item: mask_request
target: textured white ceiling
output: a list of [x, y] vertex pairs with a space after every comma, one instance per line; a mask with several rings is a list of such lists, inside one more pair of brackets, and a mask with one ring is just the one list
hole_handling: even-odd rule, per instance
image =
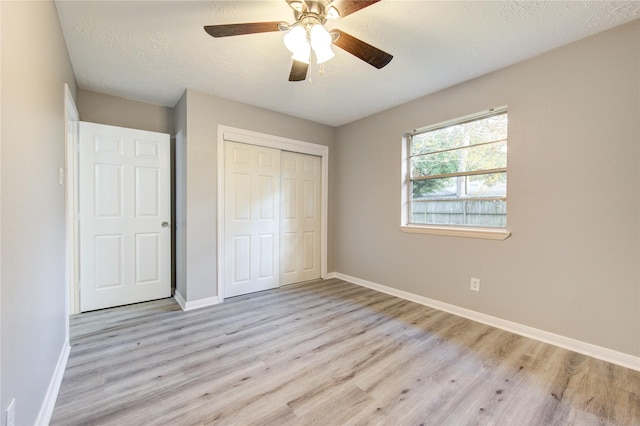
[[289, 83], [290, 54], [283, 45], [281, 33], [267, 33], [214, 39], [203, 31], [203, 25], [245, 22], [274, 21], [293, 22], [293, 13], [284, 0], [233, 1], [80, 1], [57, 0], [56, 5], [73, 66], [81, 88], [161, 105], [173, 107], [187, 88], [335, 126], [341, 125], [523, 60], [640, 17], [640, 1], [413, 1], [384, 0], [340, 20], [327, 23], [327, 28], [339, 28], [394, 55], [390, 65], [378, 70], [336, 47], [336, 57], [324, 65], [324, 75], [314, 65], [309, 70], [310, 80]]

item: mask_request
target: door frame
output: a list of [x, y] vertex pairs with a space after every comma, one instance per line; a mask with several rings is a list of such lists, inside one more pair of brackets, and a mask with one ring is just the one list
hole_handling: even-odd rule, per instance
[[68, 316], [79, 313], [78, 262], [78, 224], [77, 213], [78, 181], [77, 177], [78, 165], [78, 128], [79, 114], [69, 86], [65, 83], [64, 87], [65, 95], [65, 174], [64, 178], [65, 188], [66, 258], [66, 277], [67, 325], [67, 334], [69, 329]]
[[224, 272], [225, 264], [224, 241], [224, 229], [225, 219], [224, 215], [225, 197], [224, 187], [225, 171], [225, 141], [243, 143], [321, 157], [322, 174], [321, 179], [321, 240], [320, 244], [321, 258], [321, 278], [325, 279], [327, 275], [327, 236], [328, 214], [328, 163], [329, 147], [327, 146], [276, 136], [222, 125], [218, 125], [217, 156], [217, 215], [216, 226], [217, 270], [217, 294], [220, 302], [224, 302]]

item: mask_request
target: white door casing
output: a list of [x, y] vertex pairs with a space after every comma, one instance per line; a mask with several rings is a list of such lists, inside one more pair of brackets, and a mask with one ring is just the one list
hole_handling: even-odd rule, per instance
[[79, 182], [80, 284], [81, 312], [167, 297], [171, 296], [171, 271], [170, 146], [169, 135], [158, 133], [90, 123], [80, 122]]
[[226, 257], [225, 280], [225, 296], [229, 297], [279, 287], [279, 247], [280, 187], [280, 150], [232, 142], [227, 142], [225, 149], [226, 156], [225, 167], [225, 241], [224, 248]]
[[64, 181], [65, 187], [66, 244], [67, 311], [68, 315], [80, 313], [79, 302], [79, 293], [78, 278], [79, 274], [78, 255], [78, 225], [77, 216], [78, 194], [77, 190], [78, 184], [78, 157], [79, 131], [78, 127], [79, 115], [69, 86], [65, 82], [65, 177]]
[[281, 151], [281, 230], [281, 284], [284, 285], [316, 279], [321, 277], [320, 264], [321, 204], [321, 161], [320, 157], [303, 154]]

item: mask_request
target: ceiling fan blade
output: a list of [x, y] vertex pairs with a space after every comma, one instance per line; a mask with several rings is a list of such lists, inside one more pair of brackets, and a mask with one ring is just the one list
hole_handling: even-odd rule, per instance
[[299, 61], [294, 60], [292, 66], [289, 78], [289, 81], [304, 81], [307, 75], [309, 64]]
[[360, 10], [378, 2], [379, 0], [336, 0], [330, 4], [339, 11], [341, 19], [342, 18]]
[[257, 22], [255, 23], [242, 23], [234, 24], [212, 25], [204, 26], [205, 31], [210, 35], [214, 37], [223, 37], [241, 35], [259, 33], [280, 31], [278, 26], [282, 22]]
[[344, 32], [336, 29], [331, 31], [332, 33], [336, 33], [340, 36], [334, 41], [334, 45], [348, 52], [375, 67], [380, 69], [387, 65], [392, 60], [393, 56], [367, 43]]

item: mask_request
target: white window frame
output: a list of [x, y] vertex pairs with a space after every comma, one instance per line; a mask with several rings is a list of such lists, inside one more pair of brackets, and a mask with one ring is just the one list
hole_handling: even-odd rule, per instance
[[418, 224], [410, 223], [410, 202], [411, 198], [410, 193], [411, 183], [409, 166], [410, 148], [410, 136], [418, 132], [422, 132], [450, 126], [456, 124], [475, 120], [505, 112], [508, 110], [506, 106], [496, 108], [438, 123], [408, 132], [404, 135], [402, 141], [401, 192], [402, 196], [401, 209], [401, 221], [400, 228], [403, 232], [410, 233], [417, 233], [437, 235], [498, 240], [503, 240], [509, 237], [512, 233], [505, 228], [495, 228], [475, 226], [440, 225], [426, 224]]

